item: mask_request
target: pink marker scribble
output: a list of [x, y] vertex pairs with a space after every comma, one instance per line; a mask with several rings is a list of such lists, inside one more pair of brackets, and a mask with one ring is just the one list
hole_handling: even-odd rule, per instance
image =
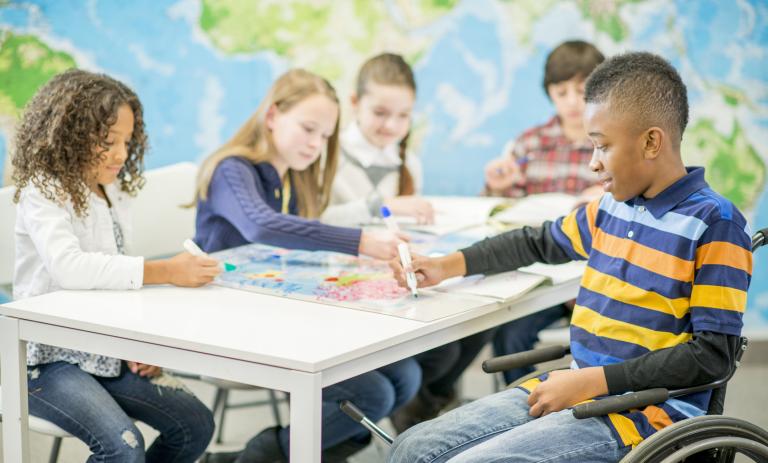
[[342, 285], [334, 284], [326, 284], [318, 288], [318, 296], [336, 301], [378, 300], [387, 299], [398, 299], [408, 294], [407, 290], [398, 286], [397, 282], [391, 278], [383, 279], [363, 279]]

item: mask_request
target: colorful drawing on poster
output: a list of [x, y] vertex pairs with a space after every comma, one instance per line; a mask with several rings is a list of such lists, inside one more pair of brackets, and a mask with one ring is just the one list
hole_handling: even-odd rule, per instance
[[223, 273], [217, 280], [219, 284], [246, 289], [259, 290], [278, 295], [331, 301], [335, 302], [380, 301], [388, 301], [394, 306], [409, 294], [406, 290], [399, 287], [393, 278], [386, 262], [328, 252], [316, 252], [280, 249], [261, 245], [249, 245], [213, 254], [216, 258], [233, 264], [237, 267], [236, 271]]
[[[408, 295], [408, 290], [398, 286], [397, 282], [389, 275], [381, 275], [370, 275], [366, 276], [356, 275], [349, 277], [330, 278], [325, 281], [329, 284], [322, 285], [319, 289], [319, 294], [321, 298], [329, 299], [339, 301], [380, 300], [390, 300], [395, 301]], [[346, 284], [343, 280], [347, 280]]]
[[237, 270], [221, 273], [215, 283], [219, 285], [279, 296], [326, 303], [362, 310], [371, 311], [425, 321], [431, 320], [460, 312], [487, 302], [471, 300], [469, 305], [466, 296], [451, 306], [450, 295], [434, 291], [423, 291], [418, 299], [414, 299], [407, 289], [399, 287], [391, 272], [387, 262], [330, 252], [318, 251], [289, 250], [256, 244], [252, 244], [211, 254], [215, 259], [235, 265]]

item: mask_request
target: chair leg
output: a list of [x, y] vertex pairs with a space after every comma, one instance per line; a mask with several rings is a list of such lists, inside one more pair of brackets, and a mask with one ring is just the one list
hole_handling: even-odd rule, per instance
[[57, 463], [61, 445], [62, 441], [62, 437], [54, 437], [49, 457], [49, 463]]
[[282, 425], [281, 421], [281, 417], [278, 405], [279, 405], [277, 396], [275, 391], [271, 389], [268, 389], [269, 398], [272, 411], [273, 415], [276, 425], [280, 426]]
[[214, 402], [213, 411], [214, 416], [217, 422], [217, 428], [215, 442], [220, 445], [222, 442], [223, 431], [225, 414], [227, 406], [229, 391], [224, 388], [217, 388], [216, 395]]

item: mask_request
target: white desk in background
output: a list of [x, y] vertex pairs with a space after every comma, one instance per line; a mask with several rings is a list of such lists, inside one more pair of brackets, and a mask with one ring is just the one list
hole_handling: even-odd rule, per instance
[[3, 411], [2, 426], [4, 461], [18, 463], [29, 462], [26, 367], [25, 362], [26, 342], [33, 341], [196, 373], [283, 391], [290, 393], [291, 461], [320, 463], [321, 447], [321, 392], [322, 388], [407, 357], [557, 304], [575, 297], [578, 280], [554, 286], [539, 288], [506, 307], [496, 302], [449, 317], [427, 323], [379, 314], [213, 286], [196, 289], [169, 287], [150, 287], [135, 291], [61, 291], [0, 305], [0, 362]]

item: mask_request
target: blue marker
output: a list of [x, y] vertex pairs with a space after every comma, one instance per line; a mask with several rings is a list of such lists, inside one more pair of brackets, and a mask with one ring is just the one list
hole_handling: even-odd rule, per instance
[[[382, 206], [381, 209], [382, 218], [385, 224], [390, 231], [397, 235], [401, 231], [391, 214], [391, 211], [386, 206]], [[408, 247], [406, 243], [400, 243], [398, 246], [398, 252], [401, 263], [404, 269], [411, 267], [412, 259]], [[406, 272], [406, 283], [411, 292], [414, 297], [418, 297], [417, 280], [415, 273], [411, 270]]]
[[396, 222], [390, 211], [387, 206], [382, 206], [381, 209], [382, 219], [385, 224], [389, 230], [393, 233], [397, 235], [400, 231], [399, 227]]
[[[524, 166], [529, 162], [529, 158], [527, 156], [523, 156], [515, 159], [515, 163], [520, 167], [522, 168]], [[499, 167], [496, 170], [497, 175], [503, 175], [503, 169]]]

